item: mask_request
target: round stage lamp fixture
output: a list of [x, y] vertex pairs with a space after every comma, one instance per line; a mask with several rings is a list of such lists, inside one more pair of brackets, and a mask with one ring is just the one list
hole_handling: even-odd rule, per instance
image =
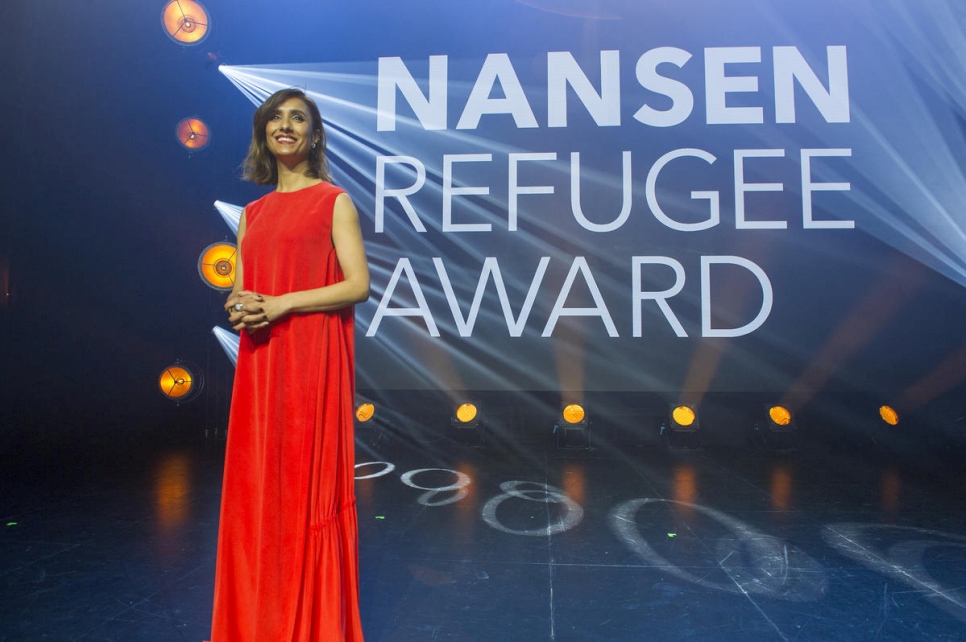
[[192, 152], [197, 152], [207, 147], [210, 141], [210, 131], [208, 125], [198, 118], [191, 117], [181, 120], [176, 127], [176, 135], [180, 144], [185, 148]]
[[198, 271], [201, 278], [209, 287], [221, 291], [230, 291], [234, 284], [237, 249], [235, 245], [227, 242], [213, 243], [205, 248], [199, 257], [198, 264]]
[[456, 429], [454, 433], [460, 441], [477, 446], [482, 446], [484, 442], [484, 426], [482, 420], [482, 415], [478, 406], [470, 401], [466, 401], [455, 408], [450, 418], [450, 427]]
[[185, 363], [179, 361], [164, 369], [159, 377], [158, 386], [162, 395], [178, 404], [188, 402], [198, 397], [203, 389], [203, 378], [199, 370]]
[[358, 405], [355, 411], [356, 420], [360, 423], [366, 423], [373, 419], [375, 412], [375, 407], [373, 403], [365, 402]]
[[585, 408], [581, 404], [571, 403], [562, 408], [559, 418], [553, 428], [553, 434], [556, 435], [557, 448], [576, 448], [591, 449], [590, 425]]
[[788, 427], [792, 421], [792, 416], [790, 411], [785, 407], [775, 405], [777, 406], [771, 406], [768, 410], [768, 414], [771, 421], [778, 427]]
[[162, 25], [168, 36], [181, 45], [189, 46], [199, 44], [207, 37], [209, 30], [209, 18], [207, 10], [199, 3], [192, 0], [170, 0], [163, 8], [161, 16]]
[[899, 415], [897, 411], [888, 405], [882, 405], [879, 410], [879, 414], [882, 420], [887, 424], [891, 426], [897, 426], [899, 422]]
[[562, 410], [562, 417], [565, 422], [569, 424], [580, 424], [585, 418], [586, 414], [584, 408], [578, 404], [569, 404]]
[[695, 424], [696, 418], [696, 413], [693, 408], [683, 405], [674, 408], [671, 413], [673, 421], [677, 428], [687, 428]]
[[471, 403], [462, 403], [456, 410], [454, 414], [458, 422], [462, 424], [469, 424], [477, 417], [478, 411], [477, 407]]

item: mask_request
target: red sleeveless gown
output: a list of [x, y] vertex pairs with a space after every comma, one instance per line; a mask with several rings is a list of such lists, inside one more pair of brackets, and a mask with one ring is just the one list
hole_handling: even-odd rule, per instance
[[[354, 401], [354, 333], [352, 307], [335, 312], [293, 315], [251, 335], [242, 331], [230, 415], [219, 531], [214, 606], [211, 642], [359, 642], [363, 640], [358, 607], [358, 536], [354, 489], [353, 405]], [[290, 193], [273, 192], [246, 206], [246, 231], [242, 247], [244, 289], [271, 295], [321, 287], [343, 279], [331, 238], [333, 204], [342, 190], [325, 182]]]

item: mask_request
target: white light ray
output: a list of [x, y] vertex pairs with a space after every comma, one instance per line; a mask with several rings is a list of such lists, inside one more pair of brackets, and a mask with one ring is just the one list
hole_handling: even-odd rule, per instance
[[[938, 0], [934, 2], [910, 4], [902, 0], [863, 0], [843, 5], [869, 33], [862, 33], [863, 48], [850, 48], [850, 77], [877, 92], [852, 93], [852, 124], [830, 127], [826, 124], [797, 125], [829, 147], [841, 147], [843, 127], [848, 128], [855, 153], [848, 165], [870, 184], [867, 192], [854, 183], [851, 191], [842, 193], [865, 215], [857, 227], [966, 287], [966, 176], [963, 169], [966, 162], [966, 143], [962, 130], [966, 123], [966, 81], [961, 71], [966, 63], [966, 12], [960, 0]], [[826, 53], [808, 49], [799, 28], [774, 8], [769, 13], [771, 28], [786, 42], [797, 45], [811, 60], [822, 61]], [[760, 130], [759, 137], [773, 144], [783, 139], [790, 148], [803, 146], [784, 136], [779, 127]], [[829, 182], [850, 180], [840, 172], [816, 169], [816, 177]]]
[[244, 208], [243, 207], [216, 200], [214, 206], [233, 233], [237, 236], [238, 229], [242, 212]]
[[231, 361], [233, 365], [237, 365], [237, 359], [240, 343], [240, 339], [239, 335], [224, 329], [218, 326], [212, 327], [212, 332]]

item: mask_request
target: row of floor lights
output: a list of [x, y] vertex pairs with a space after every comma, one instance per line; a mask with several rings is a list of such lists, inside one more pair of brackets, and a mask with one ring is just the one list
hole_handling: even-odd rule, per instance
[[[694, 405], [670, 405], [667, 418], [660, 428], [660, 434], [671, 447], [680, 446], [693, 447], [701, 428], [698, 412]], [[558, 444], [562, 446], [575, 445], [575, 437], [581, 437], [582, 445], [591, 446], [590, 433], [591, 422], [584, 407], [578, 403], [564, 406], [553, 428]], [[755, 424], [754, 430], [765, 438], [777, 435], [789, 435], [798, 430], [797, 420], [790, 409], [781, 405], [769, 405], [766, 410], [763, 422]], [[478, 406], [470, 402], [464, 402], [455, 407], [450, 418], [450, 426], [459, 431], [471, 431], [479, 434], [483, 426], [482, 415]], [[367, 400], [356, 407], [356, 419], [359, 424], [366, 424], [375, 420], [376, 406]], [[879, 408], [879, 418], [888, 426], [897, 426], [899, 422], [899, 413], [892, 406], [884, 405]]]

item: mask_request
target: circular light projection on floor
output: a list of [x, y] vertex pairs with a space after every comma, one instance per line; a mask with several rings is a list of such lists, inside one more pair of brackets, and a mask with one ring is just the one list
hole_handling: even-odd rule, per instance
[[200, 119], [192, 117], [181, 120], [176, 127], [176, 135], [180, 144], [185, 148], [193, 152], [199, 151], [207, 147], [210, 141], [210, 130], [207, 124]]
[[188, 402], [198, 397], [203, 387], [203, 378], [199, 370], [185, 363], [179, 361], [164, 369], [159, 377], [158, 386], [162, 395], [178, 404]]
[[198, 259], [198, 271], [202, 281], [211, 288], [221, 291], [230, 291], [234, 284], [237, 249], [235, 245], [227, 242], [213, 243], [205, 248]]
[[192, 0], [170, 0], [164, 7], [161, 16], [162, 26], [170, 38], [181, 45], [190, 46], [198, 44], [207, 37], [209, 30], [209, 16], [207, 10], [199, 3]]

